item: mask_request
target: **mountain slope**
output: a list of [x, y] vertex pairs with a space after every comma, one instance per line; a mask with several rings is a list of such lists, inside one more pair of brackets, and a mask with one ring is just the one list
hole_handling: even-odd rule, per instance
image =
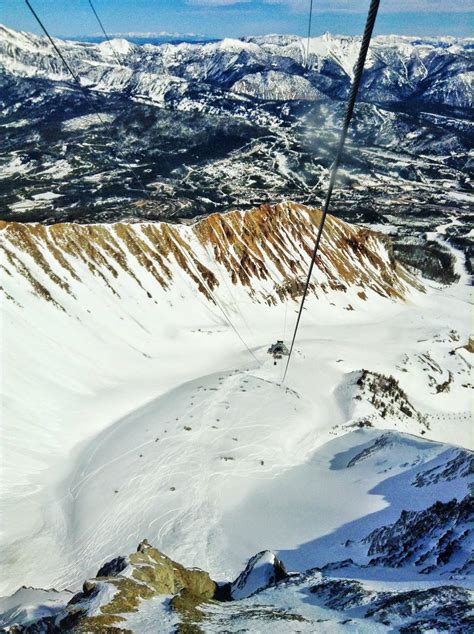
[[[299, 474], [319, 446], [351, 430], [375, 426], [469, 446], [469, 328], [464, 276], [446, 290], [433, 283], [421, 284], [392, 259], [390, 244], [383, 235], [330, 218], [286, 384], [281, 386], [284, 359], [276, 362], [266, 353], [271, 342], [291, 336], [304, 272], [319, 213], [288, 202], [276, 207], [209, 217], [191, 226], [158, 224], [64, 225], [53, 226], [4, 224], [0, 236], [5, 249], [2, 280], [6, 296], [2, 304], [4, 382], [2, 464], [3, 503], [9, 522], [1, 544], [3, 593], [23, 585], [69, 587], [91, 574], [113, 553], [131, 549], [145, 536], [186, 566], [199, 565], [218, 579], [235, 577], [248, 556], [267, 549], [289, 550], [353, 519], [351, 504], [342, 518], [338, 512], [325, 514], [328, 523], [314, 522], [310, 490], [300, 486]], [[296, 504], [293, 521], [281, 525], [279, 499], [288, 486], [287, 498]], [[308, 558], [302, 557], [296, 567], [306, 570]], [[365, 492], [351, 492], [360, 501]], [[298, 556], [288, 561], [295, 568]]]
[[[341, 492], [355, 479], [366, 489], [376, 481], [378, 489], [385, 488], [387, 505], [342, 529], [363, 536], [371, 524], [379, 527], [361, 540], [359, 553], [355, 555], [356, 542], [341, 543], [342, 532], [328, 533], [305, 560], [310, 569], [289, 573], [273, 552], [265, 551], [253, 556], [235, 580], [216, 583], [202, 569], [186, 569], [143, 540], [134, 554], [108, 559], [76, 595], [30, 591], [31, 599], [29, 610], [25, 609], [26, 592], [18, 593], [2, 603], [10, 608], [0, 620], [14, 632], [113, 632], [120, 631], [141, 633], [185, 631], [214, 632], [271, 631], [284, 632], [294, 626], [303, 631], [391, 632], [394, 627], [401, 632], [434, 630], [461, 633], [471, 620], [472, 594], [469, 590], [472, 573], [469, 562], [473, 540], [468, 524], [473, 514], [466, 497], [457, 514], [448, 512], [450, 522], [437, 522], [445, 509], [454, 509], [453, 501], [429, 504], [433, 499], [447, 499], [448, 492], [442, 483], [432, 484], [430, 492], [417, 486], [413, 476], [422, 477], [432, 472], [432, 464], [442, 460], [445, 453], [457, 451], [445, 445], [419, 440], [404, 434], [390, 433], [391, 441], [399, 447], [396, 451], [380, 442], [388, 432], [360, 430], [331, 441], [315, 452], [310, 462], [322, 475], [327, 467], [326, 478], [331, 479], [331, 470], [339, 471]], [[433, 534], [444, 532], [444, 546], [454, 533], [464, 536], [463, 548], [450, 547], [439, 551], [440, 565], [422, 569], [421, 559], [426, 560], [426, 547], [433, 546]], [[451, 491], [465, 496], [472, 481], [472, 474], [452, 478]], [[349, 552], [357, 561], [347, 558], [340, 562], [330, 562], [330, 556], [338, 550]], [[419, 511], [402, 510], [396, 524], [385, 525], [386, 520], [406, 507], [424, 509]], [[41, 598], [50, 600], [49, 613], [37, 602]], [[379, 556], [362, 563], [363, 549], [370, 558], [376, 549]], [[410, 528], [408, 520], [423, 518], [422, 524]], [[420, 556], [420, 567], [413, 566], [412, 552]], [[465, 461], [472, 461], [473, 453], [463, 452]], [[379, 447], [372, 455], [361, 448]], [[318, 494], [320, 503], [325, 494], [322, 489]], [[287, 514], [293, 511], [291, 498]], [[376, 471], [382, 463], [386, 469]]]
[[[210, 216], [190, 227], [165, 224], [61, 225], [50, 226], [4, 223], [0, 226], [5, 259], [4, 270], [15, 285], [19, 280], [28, 282], [30, 291], [64, 309], [61, 297], [66, 294], [75, 299], [74, 286], [78, 283], [88, 285], [85, 271], [78, 275], [77, 259], [96, 285], [101, 284], [106, 295], [121, 295], [114, 282], [125, 279], [136, 287], [136, 293], [154, 300], [172, 285], [177, 267], [207, 298], [212, 300], [212, 291], [223, 282], [212, 269], [217, 267], [226, 279], [223, 284], [230, 284], [246, 291], [255, 301], [273, 304], [288, 297], [297, 297], [302, 290], [306, 271], [306, 262], [312, 251], [321, 215], [319, 211], [291, 203], [274, 206], [264, 206], [249, 213], [235, 212]], [[317, 293], [344, 292], [357, 289], [362, 300], [368, 290], [385, 297], [403, 298], [408, 290], [419, 286], [412, 275], [396, 263], [385, 237], [367, 229], [353, 227], [330, 216], [324, 235], [318, 260], [319, 273], [312, 288]], [[19, 293], [14, 291], [5, 278], [5, 295], [21, 302]]]

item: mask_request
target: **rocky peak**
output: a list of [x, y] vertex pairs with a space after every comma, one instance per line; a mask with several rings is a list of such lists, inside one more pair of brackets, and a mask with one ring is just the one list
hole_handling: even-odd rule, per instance
[[250, 559], [245, 569], [231, 585], [231, 597], [234, 599], [243, 599], [263, 589], [273, 585], [280, 581], [288, 578], [288, 574], [283, 564], [276, 556], [273, 552], [267, 550], [259, 553]]
[[36, 632], [51, 634], [58, 632], [84, 632], [91, 633], [114, 632], [128, 632], [126, 621], [128, 615], [136, 612], [142, 602], [161, 595], [167, 598], [170, 609], [178, 615], [183, 627], [194, 627], [204, 616], [199, 606], [214, 601], [226, 601], [244, 598], [273, 585], [288, 576], [283, 564], [271, 551], [263, 551], [250, 559], [245, 569], [232, 584], [217, 585], [210, 577], [208, 573], [196, 568], [189, 569], [174, 561], [155, 548], [145, 539], [139, 544], [136, 552], [126, 557], [118, 557], [102, 565], [95, 578], [86, 580], [81, 591], [68, 599], [68, 603], [59, 603], [45, 616], [24, 625], [13, 625], [9, 631], [24, 634]]
[[215, 597], [217, 585], [206, 572], [198, 569], [188, 569], [163, 554], [144, 540], [138, 547], [137, 552], [125, 557], [119, 557], [103, 565], [95, 578], [86, 580], [83, 585], [82, 592], [75, 594], [64, 607], [51, 616], [47, 616], [29, 625], [11, 627], [10, 632], [42, 632], [46, 633], [67, 632], [85, 632], [89, 633], [116, 632], [127, 632], [126, 620], [127, 614], [136, 612], [141, 601], [148, 600], [159, 595], [171, 596], [170, 603], [172, 609], [179, 613], [184, 622], [199, 617], [195, 609], [198, 605]]

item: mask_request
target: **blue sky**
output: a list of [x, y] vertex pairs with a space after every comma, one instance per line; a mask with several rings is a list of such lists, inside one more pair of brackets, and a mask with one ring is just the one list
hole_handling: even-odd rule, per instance
[[[213, 37], [237, 36], [270, 33], [284, 33], [305, 34], [307, 30], [307, 16], [310, 0], [94, 0], [95, 5], [107, 29], [114, 33], [195, 33]], [[376, 29], [377, 33], [393, 33], [411, 35], [453, 35], [468, 36], [474, 33], [474, 0], [381, 0], [381, 8]], [[60, 36], [94, 35], [98, 33], [98, 28], [88, 4], [87, 0], [30, 0], [33, 6], [53, 34]], [[340, 34], [359, 34], [362, 29], [369, 0], [314, 0], [313, 33], [318, 34], [328, 31]], [[0, 22], [12, 28], [37, 32], [39, 31], [23, 0], [0, 0]]]

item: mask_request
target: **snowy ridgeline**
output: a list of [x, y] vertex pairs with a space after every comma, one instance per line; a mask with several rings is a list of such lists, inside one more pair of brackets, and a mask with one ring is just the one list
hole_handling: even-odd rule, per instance
[[[230, 92], [271, 100], [340, 98], [346, 95], [360, 45], [360, 38], [325, 35], [311, 39], [308, 57], [305, 38], [290, 36], [251, 37], [240, 40], [227, 39], [206, 44], [188, 43], [139, 46], [122, 40], [96, 44], [67, 41], [59, 41], [62, 52], [86, 84], [102, 91], [123, 91], [159, 102], [186, 95], [192, 86], [211, 85]], [[470, 39], [379, 36], [374, 39], [368, 57], [362, 89], [362, 98], [373, 102], [404, 101], [409, 99], [464, 108], [472, 107], [472, 43]], [[22, 33], [0, 26], [0, 65], [13, 75], [71, 81], [62, 63], [54, 54], [46, 38], [27, 33]]]
[[[0, 234], [5, 266], [2, 307], [5, 400], [2, 432], [5, 444], [2, 500], [6, 521], [1, 547], [3, 595], [15, 593], [22, 585], [60, 590], [59, 594], [23, 589], [1, 603], [2, 625], [55, 615], [62, 627], [82, 627], [86, 632], [126, 622], [134, 632], [154, 632], [158, 620], [168, 632], [187, 619], [207, 631], [288, 631], [288, 626], [308, 631], [386, 632], [421, 620], [442, 631], [461, 632], [466, 626], [470, 504], [467, 495], [471, 469], [469, 405], [472, 357], [466, 277], [458, 260], [459, 281], [447, 288], [418, 279], [395, 262], [386, 236], [330, 218], [286, 385], [281, 385], [284, 359], [275, 363], [266, 351], [272, 342], [290, 337], [319, 213], [298, 205], [286, 204], [211, 217], [191, 226], [157, 224], [67, 225], [54, 226], [2, 224]], [[132, 553], [143, 538], [181, 564], [179, 582], [157, 554], [151, 572], [135, 570]], [[253, 352], [252, 357], [228, 323], [226, 314]], [[156, 566], [165, 570], [166, 586], [160, 585]], [[208, 571], [210, 576], [184, 572], [195, 567]], [[128, 599], [140, 607], [130, 614]]]
[[[308, 56], [305, 41], [297, 37], [270, 36], [212, 42], [136, 46], [123, 40], [99, 44], [57, 40], [57, 44], [87, 91], [78, 88], [45, 38], [0, 27], [0, 91], [2, 95], [0, 173], [4, 219], [44, 223], [179, 220], [286, 200], [315, 204], [323, 201], [360, 40], [352, 37], [323, 36], [311, 39]], [[466, 39], [422, 39], [390, 36], [373, 39], [340, 175], [344, 187], [335, 187], [332, 211], [345, 220], [383, 224], [388, 232], [398, 226], [398, 242], [402, 242], [405, 261], [439, 269], [446, 276], [449, 268], [431, 244], [427, 253], [421, 237], [425, 231], [433, 231], [443, 219], [455, 214], [459, 222], [450, 226], [450, 237], [472, 254], [469, 213], [472, 194], [466, 173], [472, 134], [472, 43]]]

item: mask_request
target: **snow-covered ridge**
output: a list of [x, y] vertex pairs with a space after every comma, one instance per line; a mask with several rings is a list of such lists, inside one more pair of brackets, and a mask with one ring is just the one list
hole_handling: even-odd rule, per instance
[[272, 551], [262, 551], [250, 559], [245, 569], [231, 585], [231, 597], [234, 599], [243, 599], [284, 579], [288, 578], [288, 574], [282, 562], [276, 556]]
[[[213, 214], [191, 226], [154, 223], [95, 225], [62, 224], [50, 226], [4, 222], [0, 224], [0, 238], [5, 258], [4, 266], [7, 274], [3, 291], [8, 299], [22, 304], [22, 287], [67, 312], [65, 300], [78, 299], [81, 289], [93, 282], [104, 296], [121, 296], [124, 282], [134, 288], [134, 295], [155, 302], [165, 297], [177, 276], [183, 276], [209, 300], [214, 302], [213, 291], [218, 287], [232, 286], [240, 288], [258, 303], [274, 304], [300, 295], [321, 215], [319, 211], [292, 203], [284, 203], [274, 206], [264, 206], [248, 212], [233, 211], [223, 215]], [[330, 216], [327, 222], [318, 259], [318, 272], [310, 289], [316, 294], [350, 293], [351, 300], [358, 302], [367, 300], [367, 293], [373, 292], [385, 298], [403, 299], [409, 291], [421, 286], [392, 256], [389, 243], [384, 235], [365, 228], [356, 227]]]
[[[131, 95], [148, 98], [158, 103], [185, 92], [188, 87], [203, 84], [264, 99], [309, 99], [340, 98], [345, 96], [356, 59], [360, 41], [358, 37], [325, 35], [311, 39], [307, 58], [306, 39], [292, 36], [264, 36], [199, 44], [189, 43], [138, 46], [122, 40], [114, 40], [112, 46], [108, 43], [95, 44], [57, 40], [62, 52], [86, 85], [102, 91], [127, 90]], [[369, 54], [362, 92], [365, 99], [372, 102], [401, 101], [412, 98], [421, 101], [463, 107], [472, 106], [472, 40], [449, 38], [413, 38], [394, 36], [379, 36], [374, 39]], [[71, 79], [45, 38], [0, 26], [0, 67], [15, 75], [67, 81]]]

